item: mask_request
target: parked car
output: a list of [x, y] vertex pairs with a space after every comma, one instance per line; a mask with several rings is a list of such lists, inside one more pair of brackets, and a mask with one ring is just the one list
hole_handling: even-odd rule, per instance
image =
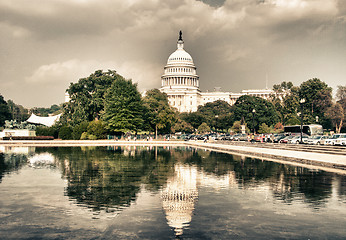
[[335, 145], [346, 145], [346, 133], [344, 134], [340, 133], [342, 134], [339, 134], [339, 136], [335, 141]]
[[328, 138], [328, 136], [316, 135], [315, 136], [311, 136], [307, 141], [307, 144], [320, 145], [323, 140]]
[[248, 135], [246, 134], [237, 134], [233, 136], [233, 140], [236, 141], [248, 141]]
[[287, 136], [283, 138], [278, 142], [280, 143], [288, 143], [289, 140], [295, 136], [291, 135], [288, 135], [290, 136]]
[[303, 144], [304, 143], [306, 143], [308, 139], [308, 136], [304, 135], [302, 137], [298, 135], [297, 135], [292, 138], [288, 139], [288, 142], [286, 143], [295, 144], [299, 144], [302, 139]]
[[274, 141], [274, 143], [278, 143], [281, 139], [285, 138], [287, 136], [284, 134], [278, 134], [274, 135], [273, 143]]
[[[335, 134], [333, 135], [329, 138], [325, 140], [325, 145], [337, 145], [340, 143], [336, 141], [339, 139], [340, 139], [344, 138], [346, 134]], [[341, 141], [340, 142], [341, 144]]]

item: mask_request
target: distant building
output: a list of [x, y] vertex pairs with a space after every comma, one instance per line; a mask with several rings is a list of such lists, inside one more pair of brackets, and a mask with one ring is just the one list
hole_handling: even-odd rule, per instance
[[209, 102], [213, 102], [218, 100], [222, 100], [232, 105], [233, 105], [240, 96], [249, 95], [269, 99], [270, 95], [274, 93], [274, 91], [270, 89], [248, 90], [244, 90], [240, 93], [222, 92], [220, 87], [215, 88], [213, 92], [202, 92], [199, 88], [199, 77], [196, 71], [196, 67], [190, 54], [184, 50], [184, 42], [182, 37], [182, 33], [180, 30], [177, 46], [177, 50], [170, 55], [166, 65], [164, 68], [164, 73], [161, 78], [161, 86], [160, 91], [167, 94], [170, 105], [176, 108], [180, 112], [196, 112], [199, 105], [203, 105]]

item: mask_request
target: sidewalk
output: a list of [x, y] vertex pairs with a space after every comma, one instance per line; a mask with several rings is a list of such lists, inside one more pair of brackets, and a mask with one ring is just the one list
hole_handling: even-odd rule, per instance
[[287, 162], [292, 162], [305, 165], [309, 165], [340, 169], [346, 171], [346, 156], [342, 155], [307, 152], [287, 150], [277, 149], [264, 148], [244, 146], [228, 145], [224, 144], [210, 143], [188, 142], [188, 145], [211, 150], [215, 150], [223, 152], [240, 154], [251, 157], [254, 157], [267, 160], [275, 160]]

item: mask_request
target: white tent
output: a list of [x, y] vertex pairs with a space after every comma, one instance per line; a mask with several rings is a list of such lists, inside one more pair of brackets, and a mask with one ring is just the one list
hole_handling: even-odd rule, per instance
[[55, 122], [58, 121], [61, 115], [61, 114], [56, 115], [54, 116], [44, 117], [38, 116], [33, 113], [32, 114], [27, 121], [27, 122], [37, 124], [41, 124], [49, 127], [53, 125], [54, 125]]

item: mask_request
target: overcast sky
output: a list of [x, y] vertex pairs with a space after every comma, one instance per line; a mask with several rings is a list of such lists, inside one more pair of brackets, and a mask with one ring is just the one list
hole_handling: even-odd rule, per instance
[[79, 78], [86, 77], [98, 69], [112, 69], [137, 83], [140, 91], [160, 87], [161, 82], [160, 78], [168, 57], [176, 48], [179, 30], [183, 30], [184, 46], [186, 51], [190, 53], [194, 60], [200, 80], [201, 91], [211, 90], [215, 87], [221, 87], [222, 91], [239, 92], [244, 89], [264, 89], [268, 78], [268, 88], [283, 81], [291, 81], [298, 86], [304, 81], [316, 77], [325, 82], [335, 90], [338, 85], [345, 85], [346, 73], [346, 0], [188, 0], [23, 0], [0, 0], [0, 92], [6, 100], [11, 99], [16, 103], [28, 107], [48, 106], [63, 103], [65, 91], [71, 82], [77, 82]]

